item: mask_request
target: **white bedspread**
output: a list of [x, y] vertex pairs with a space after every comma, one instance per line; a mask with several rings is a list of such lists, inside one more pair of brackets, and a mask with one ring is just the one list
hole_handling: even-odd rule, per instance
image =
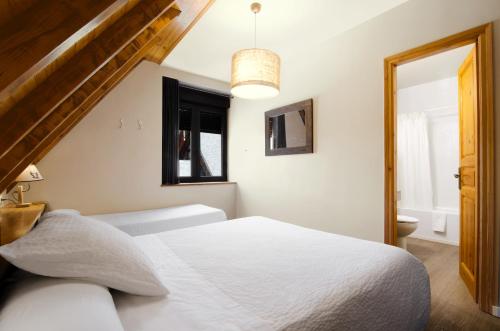
[[108, 223], [133, 236], [156, 233], [193, 226], [225, 221], [227, 220], [225, 212], [222, 210], [199, 204], [194, 204], [175, 207], [138, 211], [118, 213], [90, 215], [89, 216], [95, 219]]
[[150, 298], [113, 293], [120, 318], [126, 331], [187, 330], [302, 330], [423, 330], [428, 318], [430, 307], [430, 290], [428, 276], [424, 267], [416, 258], [401, 249], [380, 244], [308, 229], [260, 217], [251, 217], [233, 221], [210, 224], [135, 238], [157, 266], [170, 292], [167, 298]]

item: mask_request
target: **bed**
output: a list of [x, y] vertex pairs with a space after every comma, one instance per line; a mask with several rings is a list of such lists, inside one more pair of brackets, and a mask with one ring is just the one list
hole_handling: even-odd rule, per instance
[[140, 236], [135, 239], [157, 267], [170, 293], [167, 298], [162, 299], [133, 296], [117, 292], [113, 294], [117, 310], [125, 330], [136, 331], [170, 330], [404, 330], [423, 330], [429, 315], [430, 292], [427, 273], [423, 265], [406, 251], [390, 246], [308, 229], [261, 217], [250, 217], [227, 222], [204, 225], [157, 234]]
[[163, 208], [139, 211], [89, 215], [90, 217], [107, 223], [116, 227], [132, 236], [163, 232], [193, 226], [225, 221], [227, 220], [225, 212], [223, 210], [200, 204], [193, 204], [174, 207]]
[[[422, 263], [405, 251], [395, 247], [309, 229], [262, 217], [250, 217], [229, 221], [218, 222], [158, 233], [137, 236], [132, 239], [150, 259], [163, 284], [168, 288], [168, 295], [153, 297], [134, 295], [110, 289], [119, 322], [125, 331], [173, 330], [178, 331], [209, 330], [288, 330], [423, 330], [428, 320], [430, 308], [430, 291], [428, 275]], [[19, 321], [8, 321], [0, 310], [0, 325], [19, 325]], [[23, 289], [23, 301], [16, 302], [26, 316], [26, 289]], [[47, 308], [42, 300], [40, 306]], [[50, 290], [55, 291], [52, 283]]]

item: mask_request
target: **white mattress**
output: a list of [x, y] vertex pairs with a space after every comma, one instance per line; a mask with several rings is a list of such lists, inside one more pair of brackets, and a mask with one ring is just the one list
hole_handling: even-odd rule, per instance
[[381, 244], [308, 229], [260, 217], [251, 217], [242, 219], [188, 228], [134, 238], [152, 259], [170, 292], [165, 298], [140, 297], [119, 293], [113, 295], [122, 324], [127, 331], [186, 330], [261, 330], [423, 330], [428, 319], [430, 307], [430, 291], [428, 275], [423, 264], [404, 250]]
[[106, 222], [133, 236], [156, 233], [187, 227], [223, 221], [227, 220], [224, 210], [214, 208], [199, 204], [141, 211], [118, 213], [108, 214], [88, 215], [92, 218]]

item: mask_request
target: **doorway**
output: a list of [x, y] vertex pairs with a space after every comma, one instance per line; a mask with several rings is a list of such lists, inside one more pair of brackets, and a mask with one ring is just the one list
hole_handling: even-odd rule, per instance
[[385, 59], [385, 242], [396, 246], [398, 238], [397, 207], [398, 202], [397, 139], [398, 134], [397, 105], [398, 82], [397, 77], [398, 68], [409, 63], [451, 50], [455, 50], [468, 45], [472, 45], [466, 61], [462, 62], [461, 69], [457, 74], [457, 80], [461, 81], [463, 91], [475, 91], [475, 93], [461, 98], [460, 131], [460, 170], [457, 174], [460, 190], [459, 206], [460, 214], [460, 273], [481, 310], [491, 313], [492, 306], [497, 304], [497, 249], [495, 245], [494, 195], [493, 87], [493, 75], [492, 24], [487, 24], [390, 57]]

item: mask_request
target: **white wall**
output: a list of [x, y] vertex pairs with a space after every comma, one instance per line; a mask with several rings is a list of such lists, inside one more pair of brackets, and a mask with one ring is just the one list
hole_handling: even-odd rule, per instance
[[448, 78], [434, 81], [399, 89], [397, 97], [397, 109], [398, 113], [407, 113], [425, 111], [430, 115], [434, 113], [439, 113], [445, 111], [452, 111], [456, 114], [458, 114], [458, 81], [456, 76]]
[[[162, 75], [173, 77], [190, 84], [226, 91], [229, 86], [225, 83], [184, 73], [159, 66], [150, 62], [144, 62], [135, 69], [109, 94], [37, 165], [46, 180], [31, 184], [32, 188], [26, 197], [31, 200], [44, 200], [49, 202], [51, 208], [74, 208], [88, 214], [148, 209], [193, 203], [201, 203], [223, 209], [230, 218], [235, 217], [235, 204], [236, 186], [231, 184], [165, 187], [161, 187], [161, 120], [162, 116], [161, 99]], [[143, 121], [143, 129], [139, 130], [137, 126], [137, 120]], [[121, 117], [124, 121], [124, 128], [119, 128]]]
[[458, 180], [453, 176], [458, 172], [459, 162], [459, 135], [458, 114], [436, 114], [429, 116], [431, 167], [434, 196], [434, 207], [437, 209], [458, 211], [459, 207], [459, 197]]
[[441, 80], [418, 85], [398, 90], [397, 104], [399, 113], [423, 112], [427, 115], [428, 121], [429, 144], [433, 193], [433, 203], [435, 209], [453, 210], [456, 214], [459, 206], [459, 192], [456, 179], [452, 176], [458, 171], [459, 161], [459, 135], [458, 112], [458, 85], [457, 76]]
[[[258, 102], [234, 99], [230, 116], [229, 163], [230, 179], [238, 182], [237, 208], [240, 216], [260, 214], [306, 226], [378, 241], [383, 241], [384, 216], [384, 95], [383, 86], [384, 80], [383, 59], [388, 56], [491, 21], [495, 21], [495, 49], [500, 49], [500, 0], [412, 0], [316, 47], [308, 47], [290, 57], [282, 57], [282, 90], [279, 98]], [[264, 157], [264, 111], [305, 99], [314, 97], [314, 154]], [[500, 64], [497, 51], [495, 57], [495, 77], [500, 77]], [[500, 100], [500, 84], [496, 84], [495, 91], [496, 100]], [[496, 148], [500, 153], [500, 135], [496, 135], [498, 143]], [[497, 127], [500, 127], [500, 117], [496, 116]], [[500, 176], [497, 176], [497, 187], [500, 187]], [[500, 194], [496, 202], [500, 206]]]

